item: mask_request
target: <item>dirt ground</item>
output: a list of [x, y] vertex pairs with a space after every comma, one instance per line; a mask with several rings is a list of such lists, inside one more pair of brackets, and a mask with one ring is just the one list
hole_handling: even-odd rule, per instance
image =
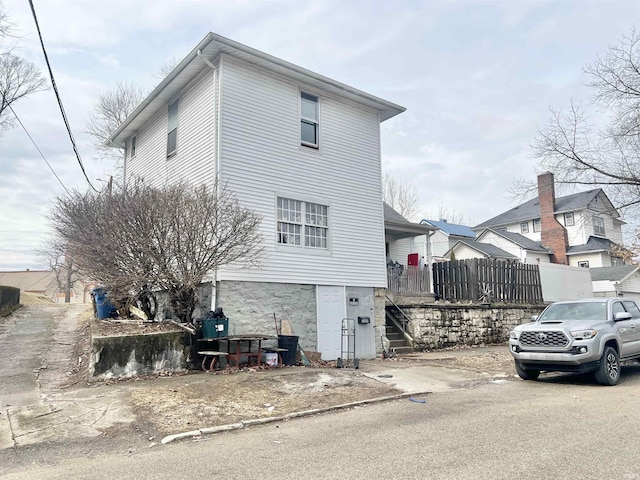
[[401, 358], [399, 361], [422, 363], [432, 365], [440, 365], [445, 367], [461, 369], [480, 373], [499, 374], [504, 373], [511, 374], [515, 374], [513, 358], [505, 348], [505, 352], [492, 352], [470, 355], [458, 355], [444, 356], [441, 358], [415, 358], [412, 356]]
[[201, 373], [172, 379], [164, 382], [159, 379], [144, 386], [134, 385], [130, 397], [130, 402], [140, 422], [151, 426], [155, 434], [159, 435], [238, 422], [244, 420], [280, 416], [288, 413], [333, 406], [360, 400], [367, 400], [399, 393], [396, 389], [366, 377], [356, 370], [321, 369], [300, 367], [287, 367], [280, 369], [253, 371], [243, 371], [227, 374], [217, 374]]

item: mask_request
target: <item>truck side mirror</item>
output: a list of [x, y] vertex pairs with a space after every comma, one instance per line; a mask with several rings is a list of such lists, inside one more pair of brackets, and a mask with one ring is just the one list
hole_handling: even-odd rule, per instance
[[628, 320], [632, 318], [631, 314], [628, 312], [619, 312], [614, 315], [614, 321], [617, 321]]
[[533, 322], [536, 322], [538, 318], [538, 315], [532, 315], [530, 319], [532, 323]]

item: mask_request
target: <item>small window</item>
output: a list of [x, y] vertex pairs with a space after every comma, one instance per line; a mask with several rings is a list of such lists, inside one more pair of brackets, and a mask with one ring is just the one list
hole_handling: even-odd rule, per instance
[[[281, 244], [294, 245], [315, 248], [322, 248], [326, 249], [328, 246], [328, 206], [279, 197], [277, 200], [277, 243]], [[304, 244], [302, 243], [303, 233], [304, 231]]]
[[565, 226], [574, 226], [575, 224], [574, 217], [574, 213], [572, 212], [567, 212], [565, 213], [564, 214], [564, 222]]
[[169, 105], [168, 110], [168, 128], [167, 151], [167, 156], [170, 156], [176, 153], [177, 149], [177, 138], [178, 116], [178, 99]]
[[594, 234], [597, 235], [601, 236], [605, 236], [605, 228], [604, 221], [602, 217], [594, 216], [593, 218]]
[[318, 103], [318, 97], [301, 92], [301, 144], [307, 146], [317, 148], [319, 144], [318, 139], [319, 120]]
[[137, 140], [137, 136], [135, 135], [131, 138], [130, 145], [130, 157], [132, 158], [136, 156]]
[[528, 222], [522, 222], [520, 225], [522, 234], [529, 233], [529, 226]]
[[589, 268], [589, 261], [579, 261], [578, 263], [578, 267]]
[[534, 219], [533, 222], [533, 232], [540, 232], [541, 230], [541, 220], [539, 219]]

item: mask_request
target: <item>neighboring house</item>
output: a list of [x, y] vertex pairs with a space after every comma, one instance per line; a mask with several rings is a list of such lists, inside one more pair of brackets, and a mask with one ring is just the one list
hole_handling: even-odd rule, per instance
[[[553, 174], [547, 173], [538, 176], [538, 196], [474, 227], [475, 231], [481, 235], [489, 228], [491, 233], [484, 233], [484, 241], [490, 241], [498, 246], [504, 239], [497, 239], [499, 232], [503, 233], [502, 237], [511, 236], [512, 243], [524, 243], [515, 240], [511, 234], [518, 234], [532, 241], [542, 249], [537, 252], [525, 247], [529, 251], [524, 262], [531, 258], [541, 262], [546, 261], [547, 255], [541, 250], [549, 251], [548, 259], [553, 263], [584, 267], [605, 267], [625, 263], [616, 253], [616, 245], [623, 245], [621, 226], [625, 224], [602, 189], [596, 189], [556, 198], [555, 194]], [[522, 260], [522, 255], [516, 255]]]
[[125, 178], [142, 177], [149, 183], [159, 185], [181, 179], [203, 185], [222, 184], [236, 195], [241, 204], [262, 215], [261, 232], [265, 248], [261, 268], [248, 269], [233, 264], [211, 273], [211, 307], [222, 307], [229, 320], [229, 333], [274, 333], [273, 316], [288, 317], [303, 348], [320, 352], [325, 360], [342, 356], [342, 321], [346, 318], [371, 317], [371, 323], [356, 324], [356, 355], [363, 359], [375, 356], [375, 323], [384, 323], [384, 304], [374, 292], [387, 286], [384, 247], [385, 226], [381, 190], [380, 123], [404, 111], [400, 106], [210, 32], [117, 129], [107, 143], [125, 148]]
[[[487, 258], [497, 258], [514, 259], [518, 260], [522, 263], [529, 264], [548, 263], [550, 259], [551, 250], [542, 246], [540, 242], [535, 241], [518, 233], [510, 232], [506, 230], [501, 230], [485, 229], [479, 234], [471, 245], [490, 245], [500, 250], [493, 252], [485, 249]], [[451, 250], [448, 254], [454, 253], [457, 259], [463, 259], [462, 254], [467, 243], [458, 242]], [[466, 256], [465, 258], [475, 258]]]
[[431, 234], [436, 230], [431, 225], [411, 222], [406, 219], [386, 203], [384, 203], [385, 233], [386, 252], [387, 264], [392, 263], [397, 263], [403, 266], [408, 266], [408, 255], [415, 254], [426, 263], [431, 254], [431, 250], [429, 240], [429, 234]]
[[430, 239], [431, 253], [434, 259], [443, 259], [447, 257], [447, 253], [459, 240], [467, 242], [475, 240], [476, 234], [470, 227], [458, 224], [449, 223], [445, 218], [438, 221], [432, 220], [424, 219], [419, 223], [430, 225], [436, 229], [431, 235]]
[[[0, 272], [0, 285], [10, 286], [20, 289], [21, 293], [29, 293], [50, 298], [53, 302], [60, 303], [64, 303], [65, 297], [65, 291], [59, 287], [54, 270], [26, 270], [24, 271], [4, 271]], [[72, 303], [85, 303], [91, 301], [88, 288], [82, 280], [77, 280], [72, 285], [70, 298]]]
[[479, 241], [475, 241], [471, 240], [460, 240], [444, 255], [448, 258], [458, 260], [463, 260], [475, 258], [486, 258], [502, 260], [518, 260], [518, 257], [496, 246], [489, 243], [484, 243]]
[[618, 265], [609, 267], [593, 268], [590, 269], [594, 296], [599, 297], [607, 297], [622, 296], [640, 301], [640, 266], [636, 265]]

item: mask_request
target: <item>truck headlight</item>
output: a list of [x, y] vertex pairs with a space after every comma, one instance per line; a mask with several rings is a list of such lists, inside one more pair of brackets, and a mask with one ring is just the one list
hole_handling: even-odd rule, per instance
[[510, 331], [510, 338], [516, 340], [518, 340], [519, 336], [519, 332], [515, 331]]
[[574, 339], [582, 340], [583, 339], [589, 339], [593, 338], [599, 333], [595, 330], [582, 330], [580, 331], [572, 331], [571, 334]]

